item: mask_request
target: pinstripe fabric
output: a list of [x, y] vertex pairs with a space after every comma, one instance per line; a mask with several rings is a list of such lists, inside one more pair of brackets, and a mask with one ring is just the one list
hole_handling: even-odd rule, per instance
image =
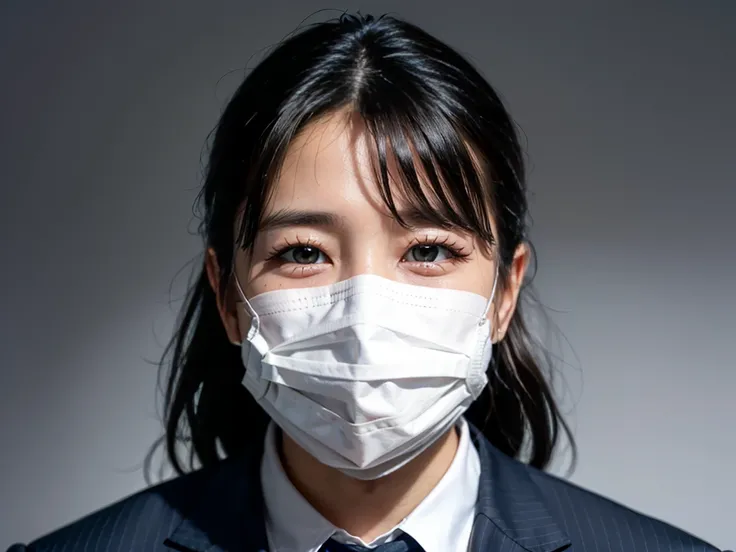
[[470, 545], [470, 552], [547, 552], [566, 550], [574, 552], [717, 552], [716, 548], [691, 535], [664, 523], [635, 512], [603, 497], [582, 489], [568, 482], [525, 465], [509, 458], [493, 448], [474, 427], [473, 438], [479, 451], [482, 468], [476, 518]]
[[[219, 464], [156, 486], [136, 494], [37, 540], [29, 545], [14, 545], [7, 552], [262, 552], [267, 550], [258, 466], [262, 454], [259, 449], [245, 458], [225, 460]], [[477, 430], [471, 428], [474, 442], [479, 451], [482, 468], [476, 518], [470, 544], [470, 552], [668, 552], [717, 552], [716, 548], [674, 527], [642, 515], [555, 477], [516, 462], [494, 449]]]

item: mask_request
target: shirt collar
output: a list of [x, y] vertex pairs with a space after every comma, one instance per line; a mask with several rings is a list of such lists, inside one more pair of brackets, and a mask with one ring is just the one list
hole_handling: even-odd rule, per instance
[[[393, 539], [401, 531], [406, 532], [418, 542], [426, 552], [446, 552], [457, 548], [459, 539], [469, 540], [478, 492], [481, 467], [477, 449], [472, 445], [467, 422], [461, 418], [458, 425], [460, 432], [459, 446], [451, 465], [440, 481], [421, 503], [406, 518], [390, 531], [374, 540], [370, 545], [376, 545]], [[284, 471], [279, 457], [277, 444], [278, 428], [271, 422], [266, 435], [264, 453], [261, 465], [261, 478], [266, 514], [266, 525], [272, 549], [282, 551], [316, 551], [333, 535], [343, 542], [365, 543], [334, 526], [312, 507], [293, 485]]]
[[398, 527], [410, 535], [421, 545], [425, 552], [445, 552], [460, 549], [466, 550], [471, 532], [478, 492], [481, 467], [478, 452], [471, 442], [470, 433], [467, 422], [462, 417], [457, 425], [460, 435], [458, 449], [450, 466], [440, 481], [425, 498]]
[[265, 444], [260, 473], [264, 500], [266, 529], [271, 549], [285, 552], [318, 550], [321, 545], [332, 536], [336, 528], [312, 507], [293, 485], [284, 470], [279, 457], [277, 440], [278, 436], [277, 426], [271, 422], [266, 433]]

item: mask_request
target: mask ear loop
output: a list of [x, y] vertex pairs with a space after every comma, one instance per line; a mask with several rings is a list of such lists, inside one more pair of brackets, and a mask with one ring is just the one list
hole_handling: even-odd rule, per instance
[[[260, 356], [257, 349], [252, 346], [252, 341], [259, 332], [260, 324], [260, 318], [246, 297], [233, 266], [232, 277], [234, 281], [238, 292], [247, 312], [251, 318], [251, 324], [247, 334], [248, 347], [242, 341], [238, 344], [241, 348], [241, 353], [245, 369], [245, 373], [242, 380], [244, 385], [252, 394], [257, 401], [260, 401], [270, 387], [270, 382], [264, 380], [258, 375], [248, 375], [260, 372], [258, 368], [259, 362], [251, 363], [255, 357]], [[236, 256], [235, 251], [232, 256], [234, 265]], [[252, 368], [256, 368], [255, 372]]]
[[[260, 318], [246, 297], [243, 291], [234, 269], [233, 271], [233, 278], [240, 296], [245, 306], [247, 311], [251, 318], [251, 324], [247, 336], [247, 340], [251, 340], [258, 332], [260, 327]], [[242, 342], [238, 344], [242, 346]]]
[[497, 287], [498, 279], [498, 274], [499, 270], [498, 267], [498, 263], [496, 266], [494, 280], [492, 291], [491, 295], [489, 299], [482, 317], [479, 322], [479, 326], [482, 326], [486, 322], [489, 311], [494, 299], [495, 293]]

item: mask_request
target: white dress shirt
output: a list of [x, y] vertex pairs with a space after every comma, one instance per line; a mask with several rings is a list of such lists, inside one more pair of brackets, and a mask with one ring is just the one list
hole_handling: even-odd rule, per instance
[[266, 528], [270, 547], [274, 552], [316, 552], [331, 537], [341, 542], [356, 544], [372, 548], [395, 539], [403, 532], [407, 533], [421, 545], [425, 552], [467, 552], [474, 518], [480, 475], [480, 462], [478, 453], [471, 441], [467, 422], [462, 417], [457, 424], [460, 435], [458, 450], [449, 468], [437, 485], [409, 515], [391, 530], [368, 543], [333, 525], [311, 506], [293, 485], [284, 471], [279, 457], [277, 440], [279, 433], [276, 425], [272, 421], [267, 429], [264, 453], [261, 465], [261, 476], [265, 505]]

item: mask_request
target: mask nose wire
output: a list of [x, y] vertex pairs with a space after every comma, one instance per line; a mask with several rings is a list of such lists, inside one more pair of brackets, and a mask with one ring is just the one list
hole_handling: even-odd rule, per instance
[[[233, 277], [239, 294], [251, 318], [251, 325], [246, 338], [250, 339], [258, 332], [260, 325], [260, 318], [247, 299], [235, 272], [233, 269]], [[489, 299], [486, 305], [483, 315], [479, 321], [479, 326], [484, 324], [493, 301], [498, 282], [498, 264], [496, 264], [494, 280], [492, 291]]]
[[493, 302], [498, 281], [498, 273], [499, 271], [497, 263], [496, 266], [493, 286], [491, 295], [489, 299], [482, 317], [479, 322], [481, 326], [485, 323], [488, 313]]

